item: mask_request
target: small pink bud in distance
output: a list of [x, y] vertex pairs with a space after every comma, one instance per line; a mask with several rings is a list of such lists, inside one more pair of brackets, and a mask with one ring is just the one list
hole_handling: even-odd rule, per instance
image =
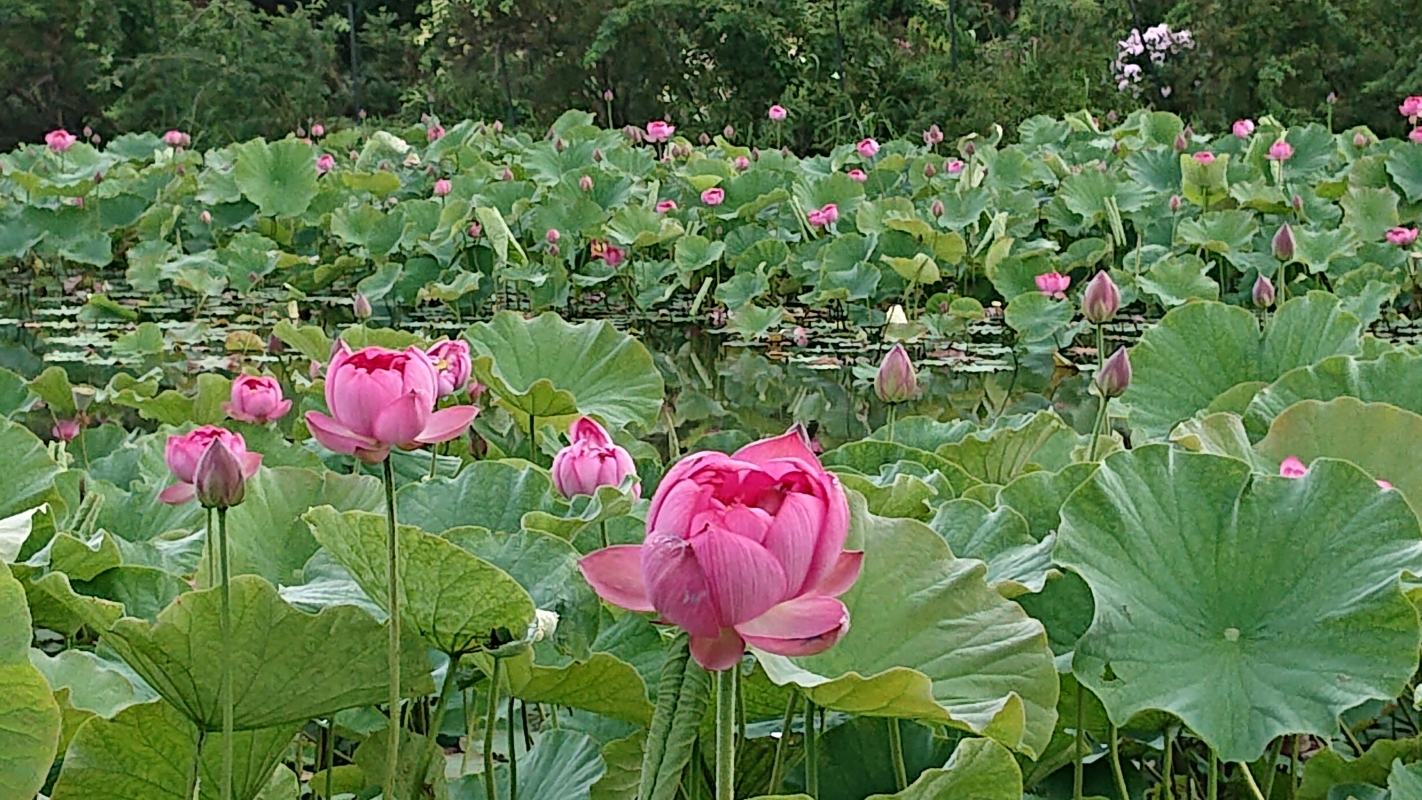
[[434, 196], [443, 198], [449, 195], [452, 190], [452, 183], [447, 179], [441, 178], [435, 182], [433, 189]]
[[1292, 479], [1299, 479], [1305, 477], [1308, 471], [1306, 466], [1297, 456], [1289, 455], [1280, 465], [1279, 476]]
[[1359, 132], [1354, 135], [1353, 142], [1354, 147], [1360, 149], [1368, 147], [1371, 143], [1369, 138], [1365, 133]]
[[1274, 256], [1279, 260], [1285, 262], [1291, 261], [1294, 257], [1296, 248], [1296, 242], [1291, 228], [1286, 221], [1280, 227], [1272, 239], [1272, 247]]
[[209, 210], [203, 210], [200, 214], [200, 221], [205, 225], [211, 225], [212, 221], [212, 216]]
[[918, 388], [916, 371], [904, 347], [896, 343], [883, 358], [875, 377], [874, 386], [877, 395], [883, 402], [895, 404], [904, 402], [913, 398], [917, 393]]
[[559, 231], [555, 228], [549, 228], [545, 234], [545, 239], [548, 244], [555, 245], [560, 241], [561, 235]]
[[583, 175], [579, 180], [579, 188], [584, 192], [590, 192], [593, 187], [593, 180], [591, 176], [587, 175]]
[[1272, 282], [1267, 276], [1259, 275], [1256, 280], [1252, 289], [1252, 300], [1255, 306], [1262, 309], [1273, 305], [1276, 295], [1275, 288]]
[[943, 203], [940, 199], [935, 199], [932, 204], [930, 210], [932, 215], [936, 218], [941, 217], [945, 212], [945, 207]]
[[782, 122], [788, 117], [788, 111], [778, 104], [771, 106], [768, 112], [769, 119], [776, 122]]
[[373, 309], [370, 302], [363, 293], [358, 291], [353, 295], [353, 308], [354, 316], [360, 320], [368, 319], [373, 313]]

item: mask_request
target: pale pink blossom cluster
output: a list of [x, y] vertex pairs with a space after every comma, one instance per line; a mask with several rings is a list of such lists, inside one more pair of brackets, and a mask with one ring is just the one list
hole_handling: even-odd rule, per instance
[[[1147, 29], [1144, 33], [1134, 28], [1126, 39], [1118, 41], [1118, 54], [1112, 65], [1113, 78], [1119, 91], [1129, 91], [1138, 98], [1142, 93], [1143, 66], [1134, 59], [1144, 56], [1157, 65], [1164, 65], [1167, 56], [1195, 47], [1192, 33], [1188, 28], [1173, 32], [1167, 24], [1163, 23]], [[1169, 96], [1169, 86], [1162, 86], [1161, 91], [1163, 96]]]

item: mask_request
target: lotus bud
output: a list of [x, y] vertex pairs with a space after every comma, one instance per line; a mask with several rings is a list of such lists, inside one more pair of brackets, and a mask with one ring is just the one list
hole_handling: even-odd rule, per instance
[[880, 365], [874, 381], [874, 386], [877, 396], [886, 403], [897, 404], [912, 399], [917, 392], [917, 379], [914, 367], [906, 351], [901, 344], [896, 343], [885, 356]]
[[285, 351], [285, 345], [283, 341], [274, 334], [268, 336], [267, 345], [267, 352], [272, 355], [278, 355]]
[[1100, 325], [1110, 321], [1118, 311], [1120, 304], [1120, 296], [1119, 289], [1106, 271], [1102, 270], [1095, 275], [1089, 283], [1084, 293], [1082, 307], [1085, 318], [1093, 324]]
[[306, 131], [304, 127], [298, 126], [295, 131], [296, 138], [306, 138]]
[[614, 94], [610, 88], [603, 91], [602, 96], [605, 102], [611, 102], [614, 98]]
[[587, 175], [583, 175], [579, 180], [579, 188], [584, 192], [590, 192], [593, 187], [593, 180], [591, 176]]
[[492, 124], [492, 128], [495, 133], [501, 133], [503, 129], [503, 124], [501, 120], [497, 120]]
[[930, 210], [932, 215], [936, 218], [941, 217], [945, 212], [945, 207], [942, 201], [938, 199], [935, 199], [932, 204]]
[[1099, 390], [1106, 398], [1113, 398], [1121, 396], [1129, 387], [1132, 377], [1132, 370], [1126, 348], [1119, 348], [1106, 361], [1096, 376], [1096, 383]]
[[1291, 199], [1291, 207], [1296, 211], [1302, 211], [1303, 207], [1303, 200], [1301, 196], [1295, 193]]
[[501, 179], [506, 182], [513, 181], [514, 179], [514, 175], [510, 169], [506, 167], [502, 174]]
[[963, 145], [962, 152], [967, 156], [972, 157], [976, 152], [976, 144], [972, 141], [968, 141]]
[[312, 125], [310, 130], [311, 136], [319, 138], [324, 135], [325, 131], [324, 126], [318, 123]]
[[207, 210], [203, 210], [200, 214], [200, 221], [205, 225], [211, 225], [213, 220], [211, 213]]
[[1183, 134], [1180, 134], [1175, 137], [1174, 144], [1174, 150], [1177, 152], [1183, 152], [1187, 147], [1187, 141]]
[[478, 238], [482, 232], [482, 226], [477, 222], [471, 222], [467, 230], [468, 236], [472, 239]]
[[699, 135], [698, 140], [702, 146], [707, 146], [712, 142], [710, 137], [707, 133], [703, 132]]
[[72, 401], [77, 411], [84, 412], [90, 407], [96, 396], [97, 392], [93, 387], [85, 385], [72, 386], [71, 393]]
[[221, 438], [214, 438], [198, 462], [194, 478], [197, 500], [206, 508], [226, 509], [241, 504], [245, 495], [245, 480], [242, 463]]
[[85, 138], [89, 138], [93, 136], [93, 130], [90, 126], [86, 125], [82, 130], [83, 135]]
[[593, 160], [596, 162], [600, 162], [604, 160], [604, 156], [601, 149], [595, 149], [593, 153]]
[[555, 152], [561, 153], [565, 151], [566, 147], [565, 141], [560, 138], [558, 138], [555, 143]]
[[559, 231], [555, 228], [550, 228], [545, 235], [546, 242], [551, 245], [555, 245], [559, 242], [561, 235]]
[[448, 196], [452, 190], [452, 183], [447, 179], [441, 178], [435, 182], [433, 189], [433, 196], [442, 198]]
[[748, 170], [750, 166], [750, 161], [744, 156], [739, 156], [735, 159], [734, 164], [735, 168], [740, 172], [744, 172]]
[[77, 438], [82, 430], [82, 427], [78, 420], [71, 419], [60, 419], [52, 426], [51, 433], [54, 439], [67, 443], [72, 441]]
[[728, 140], [732, 139], [734, 136], [734, 129], [731, 125], [727, 125], [723, 130], [723, 137]]
[[99, 171], [100, 172], [96, 172], [93, 179], [96, 184], [102, 184], [105, 178], [103, 172]]
[[1177, 213], [1180, 211], [1182, 204], [1182, 198], [1178, 195], [1172, 195], [1169, 200], [1169, 207], [1172, 213]]
[[1296, 248], [1296, 242], [1291, 228], [1286, 221], [1280, 227], [1272, 239], [1272, 248], [1275, 258], [1283, 262], [1291, 261], [1294, 257]]
[[925, 164], [923, 170], [923, 174], [925, 178], [930, 179], [934, 177], [937, 173], [937, 170], [931, 162]]
[[1275, 301], [1276, 294], [1274, 285], [1269, 278], [1261, 274], [1257, 277], [1252, 290], [1252, 299], [1255, 306], [1262, 309], [1272, 306]]
[[1371, 142], [1369, 138], [1366, 134], [1359, 132], [1353, 138], [1353, 143], [1355, 147], [1360, 149], [1369, 146]]
[[753, 147], [751, 151], [751, 160], [757, 161], [760, 159], [761, 153], [757, 147]]
[[355, 317], [360, 320], [364, 320], [370, 318], [373, 314], [373, 309], [371, 303], [363, 293], [358, 291], [354, 294], [353, 301], [353, 309]]
[[559, 255], [560, 249], [557, 244], [550, 244], [548, 247], [549, 254], [555, 257]]

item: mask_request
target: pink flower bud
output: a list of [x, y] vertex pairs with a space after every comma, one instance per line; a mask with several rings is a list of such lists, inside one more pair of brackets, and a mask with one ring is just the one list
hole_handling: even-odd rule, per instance
[[566, 143], [562, 138], [557, 138], [555, 142], [555, 152], [561, 153], [565, 151], [566, 147]]
[[479, 222], [471, 222], [467, 230], [468, 236], [472, 239], [476, 239], [482, 234], [482, 228]]
[[446, 131], [440, 124], [435, 124], [427, 129], [427, 142], [432, 143], [442, 138], [446, 135]]
[[1272, 144], [1266, 156], [1266, 159], [1283, 162], [1293, 157], [1294, 151], [1293, 147], [1286, 141], [1280, 140]]
[[292, 401], [284, 398], [280, 383], [275, 378], [243, 374], [238, 376], [233, 382], [229, 401], [221, 404], [221, 408], [229, 417], [244, 422], [261, 425], [284, 416], [291, 409]]
[[324, 126], [318, 123], [311, 125], [310, 135], [317, 138], [324, 136], [325, 131]]
[[1065, 292], [1070, 285], [1071, 281], [1070, 277], [1055, 271], [1043, 274], [1038, 274], [1033, 281], [1040, 292], [1056, 299], [1065, 299]]
[[666, 200], [661, 200], [656, 204], [655, 209], [658, 213], [666, 213], [676, 209], [678, 204], [673, 200], [668, 199]]
[[593, 160], [596, 162], [602, 162], [604, 159], [604, 155], [600, 148], [593, 151]]
[[358, 291], [353, 295], [353, 312], [355, 317], [360, 320], [364, 320], [370, 318], [373, 314], [373, 309], [371, 303], [363, 293]]
[[555, 245], [560, 241], [561, 235], [559, 231], [555, 228], [549, 228], [545, 234], [545, 241], [551, 245]]
[[1188, 142], [1183, 134], [1178, 134], [1175, 138], [1173, 146], [1176, 152], [1183, 152], [1187, 147]]
[[226, 508], [241, 502], [245, 489], [245, 480], [255, 474], [261, 463], [262, 455], [248, 452], [242, 435], [214, 426], [203, 426], [187, 434], [169, 437], [165, 449], [165, 459], [170, 470], [178, 482], [161, 491], [159, 498], [163, 503], [180, 504], [197, 498], [207, 507]]
[[452, 190], [452, 183], [447, 179], [441, 178], [435, 182], [433, 189], [434, 196], [442, 198], [448, 196]]
[[675, 127], [664, 121], [659, 120], [655, 120], [648, 123], [646, 127], [646, 141], [653, 143], [658, 143], [667, 141], [675, 131]]
[[930, 208], [931, 214], [936, 218], [941, 217], [945, 212], [945, 207], [942, 201], [938, 199], [935, 199]]
[[1275, 258], [1283, 262], [1291, 261], [1294, 257], [1296, 248], [1296, 242], [1291, 228], [1286, 221], [1280, 227], [1272, 238], [1272, 247]]
[[923, 139], [926, 145], [931, 147], [943, 141], [944, 135], [936, 123], [931, 125], [928, 129], [923, 132]]
[[[601, 486], [618, 486], [629, 476], [636, 477], [635, 463], [627, 450], [613, 443], [607, 431], [591, 418], [583, 417], [572, 423], [569, 432], [570, 444], [558, 452], [554, 459], [551, 474], [555, 487], [568, 499], [580, 495], [594, 495]], [[634, 483], [633, 490], [634, 496], [640, 496], [640, 485]]]
[[603, 91], [602, 96], [605, 102], [611, 102], [614, 98], [614, 94], [610, 88]]
[[1201, 151], [1193, 154], [1193, 157], [1199, 164], [1207, 166], [1213, 163], [1216, 160], [1214, 154], [1208, 151]]
[[856, 145], [856, 149], [860, 156], [865, 159], [872, 159], [880, 151], [880, 145], [872, 138], [865, 138]]
[[199, 216], [201, 222], [205, 225], [211, 225], [213, 219], [211, 213], [207, 210], [203, 210]]
[[734, 161], [734, 166], [737, 171], [743, 172], [749, 169], [750, 163], [749, 159], [744, 156], [738, 156]]
[[963, 170], [965, 166], [964, 162], [957, 159], [951, 159], [944, 162], [944, 171], [952, 175], [959, 175]]
[[560, 247], [556, 244], [549, 244], [547, 250], [550, 255], [554, 256], [558, 256], [560, 252]]
[[78, 140], [79, 138], [62, 129], [58, 129], [45, 134], [45, 141], [50, 150], [56, 153], [63, 153], [69, 151]]
[[189, 135], [177, 130], [169, 130], [164, 134], [163, 139], [165, 143], [174, 148], [180, 148], [188, 146], [191, 140]]
[[1116, 314], [1120, 305], [1120, 296], [1119, 289], [1106, 271], [1102, 270], [1095, 275], [1089, 283], [1083, 295], [1082, 306], [1083, 314], [1087, 321], [1099, 325], [1110, 321]]
[[698, 138], [699, 143], [703, 146], [708, 146], [711, 142], [711, 138], [706, 132], [702, 132]]
[[925, 178], [930, 179], [934, 177], [937, 173], [937, 171], [933, 164], [930, 162], [925, 164], [923, 170], [923, 174]]
[[1254, 122], [1249, 119], [1241, 119], [1233, 123], [1232, 130], [1234, 136], [1241, 139], [1246, 139], [1253, 133], [1256, 127]]
[[1407, 117], [1410, 121], [1415, 122], [1420, 117], [1422, 117], [1422, 96], [1408, 96], [1399, 107], [1399, 111], [1403, 117]]
[[1416, 143], [1422, 143], [1422, 127], [1413, 129], [1410, 133], [1408, 137], [1411, 142]]
[[701, 194], [701, 199], [703, 203], [709, 206], [718, 206], [724, 201], [725, 195], [724, 190], [718, 187], [714, 187], [704, 190]]
[[1366, 134], [1359, 132], [1354, 135], [1353, 142], [1355, 148], [1361, 149], [1369, 146], [1371, 142], [1369, 138]]
[[1417, 239], [1420, 231], [1416, 228], [1395, 227], [1389, 230], [1385, 234], [1385, 238], [1389, 243], [1399, 247], [1407, 247], [1413, 244]]
[[782, 122], [788, 117], [788, 111], [783, 107], [777, 104], [771, 106], [768, 112], [769, 119], [776, 122]]
[[1297, 194], [1292, 196], [1290, 203], [1292, 208], [1296, 211], [1302, 211], [1303, 207], [1303, 200], [1301, 196]]
[[194, 484], [196, 498], [203, 507], [225, 509], [238, 505], [244, 500], [246, 479], [241, 462], [221, 438], [214, 438], [200, 459], [196, 469]]
[[501, 180], [506, 182], [513, 181], [515, 177], [510, 168], [505, 168], [501, 176]]
[[976, 146], [974, 142], [970, 140], [963, 144], [962, 151], [966, 156], [971, 157], [976, 154]]
[[1274, 284], [1269, 278], [1259, 274], [1252, 288], [1252, 300], [1255, 306], [1262, 309], [1273, 305], [1276, 295]]
[[583, 175], [579, 180], [579, 188], [584, 192], [590, 192], [593, 187], [593, 180], [591, 176], [587, 175]]
[[856, 168], [848, 171], [848, 177], [860, 183], [864, 183], [867, 179], [867, 174], [862, 170]]
[[1279, 476], [1292, 479], [1300, 479], [1307, 475], [1307, 468], [1297, 456], [1291, 455], [1284, 459], [1279, 468]]
[[734, 136], [734, 128], [729, 124], [724, 127], [723, 132], [723, 137], [727, 140], [731, 140]]
[[1131, 383], [1132, 375], [1132, 368], [1125, 348], [1119, 348], [1108, 358], [1096, 376], [1096, 383], [1099, 391], [1107, 398], [1119, 397], [1125, 392]]
[[504, 126], [501, 120], [497, 120], [491, 126], [492, 130], [496, 133], [501, 133], [504, 127]]
[[802, 326], [795, 326], [792, 330], [791, 334], [792, 342], [798, 347], [806, 347], [809, 343], [809, 338], [808, 331]]
[[331, 172], [335, 167], [335, 157], [331, 154], [327, 153], [321, 155], [316, 162], [316, 169], [319, 174], [325, 174]]
[[882, 401], [893, 404], [901, 403], [910, 400], [917, 394], [918, 389], [916, 371], [906, 351], [901, 344], [896, 343], [885, 356], [881, 362], [874, 381], [875, 392]]
[[1182, 205], [1182, 198], [1178, 195], [1172, 195], [1169, 201], [1169, 207], [1172, 213], [1178, 212]]
[[59, 419], [52, 427], [51, 433], [54, 439], [65, 442], [70, 442], [77, 438], [83, 428], [77, 420], [69, 419]]

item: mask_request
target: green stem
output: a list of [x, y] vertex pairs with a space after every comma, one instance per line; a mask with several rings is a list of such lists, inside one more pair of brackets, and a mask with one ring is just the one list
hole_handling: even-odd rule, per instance
[[457, 691], [457, 671], [461, 655], [452, 655], [450, 659], [446, 675], [442, 683], [441, 688], [432, 717], [429, 732], [429, 740], [436, 741], [440, 733], [450, 697]]
[[497, 713], [498, 689], [501, 667], [501, 659], [494, 657], [494, 664], [489, 677], [490, 685], [487, 704], [483, 748], [484, 774], [487, 800], [497, 800], [497, 791], [494, 773], [493, 752]]
[[198, 741], [197, 746], [194, 750], [189, 769], [187, 786], [185, 796], [186, 800], [199, 800], [199, 788], [200, 760], [202, 749], [206, 736], [206, 732], [200, 728], [198, 734]]
[[1261, 790], [1248, 764], [1241, 762], [1240, 766], [1246, 782], [1256, 800], [1265, 800], [1265, 796]]
[[1173, 772], [1174, 728], [1168, 728], [1166, 732], [1165, 748], [1162, 771], [1163, 781], [1161, 796], [1162, 800], [1174, 800]]
[[1076, 691], [1075, 734], [1074, 756], [1073, 791], [1073, 800], [1081, 800], [1084, 796], [1083, 792], [1084, 774], [1084, 752], [1086, 747], [1084, 725], [1084, 715], [1085, 693], [1084, 687], [1078, 679]]
[[1290, 798], [1296, 798], [1299, 786], [1299, 752], [1302, 741], [1302, 735], [1295, 734], [1291, 743], [1290, 774]]
[[215, 539], [216, 535], [215, 516], [214, 509], [207, 509], [207, 533], [206, 537], [208, 565], [208, 589], [218, 584], [220, 579], [219, 574], [220, 568]]
[[818, 754], [818, 736], [815, 724], [815, 715], [816, 705], [808, 696], [805, 701], [805, 732], [806, 788], [808, 794], [815, 800], [819, 800], [819, 782], [817, 758]]
[[431, 445], [430, 454], [431, 463], [429, 477], [432, 481], [436, 477], [437, 473], [438, 455], [438, 444]]
[[[1099, 450], [1099, 441], [1106, 425], [1108, 401], [1098, 382], [1097, 387], [1099, 398], [1099, 403], [1097, 416], [1093, 427], [1089, 458], [1090, 461], [1095, 461]], [[1097, 376], [1104, 367], [1106, 358], [1105, 350], [1104, 327], [1096, 324]]]
[[324, 765], [325, 769], [324, 780], [324, 791], [323, 796], [324, 800], [329, 800], [333, 797], [332, 788], [335, 743], [334, 718], [329, 718], [325, 730]]
[[791, 735], [791, 729], [795, 712], [798, 704], [798, 693], [791, 689], [782, 720], [781, 735], [777, 740], [770, 781], [767, 794], [772, 795], [779, 794], [784, 775], [784, 758], [789, 746], [788, 741]]
[[716, 673], [716, 713], [715, 800], [734, 800], [736, 708], [736, 666]]
[[897, 404], [890, 403], [888, 411], [888, 442], [893, 445], [895, 429]]
[[1114, 724], [1110, 724], [1109, 754], [1113, 776], [1122, 800], [1131, 800], [1124, 778], [1119, 755], [1119, 728]]
[[900, 721], [896, 719], [888, 719], [889, 745], [897, 792], [902, 792], [906, 789], [908, 784], [903, 749]]
[[231, 613], [230, 566], [226, 508], [217, 508], [221, 597], [221, 621], [223, 660], [221, 687], [224, 744], [221, 785], [221, 797], [225, 800], [231, 800], [232, 796], [234, 750], [233, 745], [234, 724], [231, 647]]
[[389, 664], [389, 735], [384, 793], [389, 800], [398, 800], [395, 790], [399, 763], [399, 745], [401, 722], [400, 710], [401, 650], [399, 591], [399, 551], [396, 520], [394, 473], [388, 455], [383, 463], [386, 500], [388, 560], [387, 569], [387, 610], [389, 614]]
[[1209, 770], [1207, 788], [1207, 800], [1218, 800], [1218, 780], [1219, 776], [1218, 761], [1214, 750], [1211, 748], [1209, 752]]
[[529, 427], [529, 459], [532, 464], [537, 465], [536, 422], [537, 416], [530, 414]]
[[1283, 743], [1283, 737], [1278, 737], [1275, 742], [1274, 745], [1269, 751], [1267, 758], [1268, 771], [1264, 780], [1263, 787], [1263, 793], [1266, 798], [1271, 796], [1274, 783], [1277, 773], [1277, 768], [1278, 758], [1281, 752]]
[[609, 547], [609, 539], [607, 529], [607, 524], [606, 520], [600, 521], [600, 531], [601, 545], [604, 549]]
[[509, 790], [510, 800], [517, 800], [518, 785], [517, 770], [517, 750], [514, 718], [515, 698], [511, 692], [507, 701], [507, 741], [509, 764]]

